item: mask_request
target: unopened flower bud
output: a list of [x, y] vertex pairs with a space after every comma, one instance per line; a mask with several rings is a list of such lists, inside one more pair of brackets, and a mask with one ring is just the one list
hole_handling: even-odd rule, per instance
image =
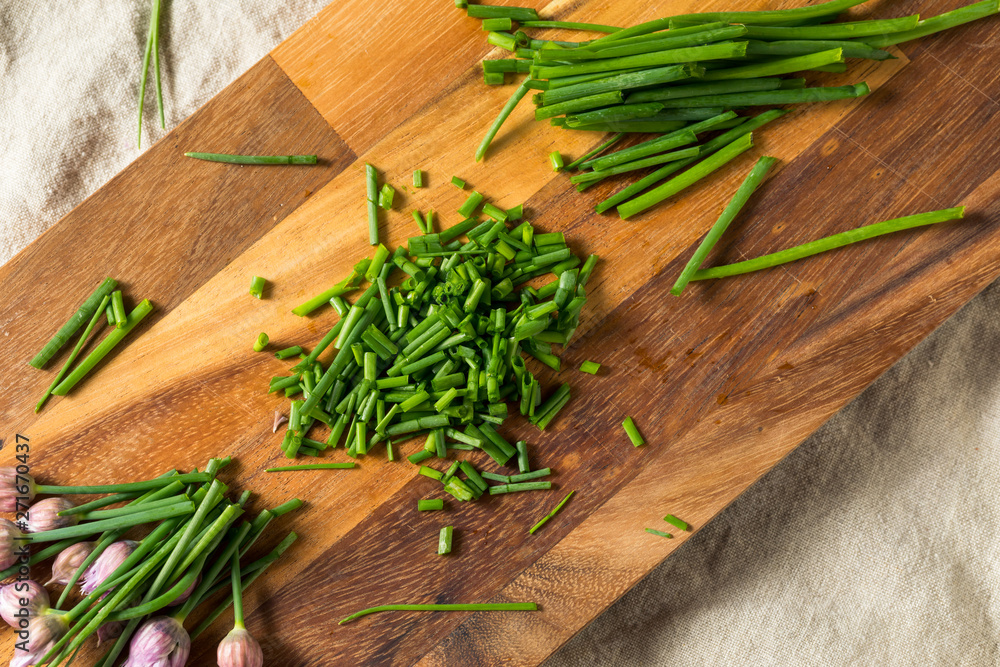
[[81, 590], [86, 596], [92, 593], [113, 573], [138, 546], [137, 542], [129, 540], [122, 540], [111, 544], [96, 560], [88, 569], [84, 575]]
[[24, 545], [20, 529], [12, 522], [6, 519], [0, 518], [0, 569], [6, 569], [18, 561], [21, 555]]
[[259, 644], [246, 629], [238, 626], [233, 628], [217, 647], [217, 662], [220, 667], [263, 667], [263, 653]]
[[[28, 474], [19, 475], [14, 467], [2, 467], [0, 471], [0, 511], [9, 512], [24, 510], [37, 494], [33, 478]], [[20, 498], [21, 506], [17, 505]]]
[[27, 527], [27, 532], [36, 533], [76, 525], [79, 521], [79, 515], [73, 514], [65, 516], [59, 516], [59, 512], [76, 507], [73, 503], [67, 499], [59, 497], [53, 497], [44, 499], [32, 505], [28, 510]]
[[146, 621], [133, 636], [130, 643], [129, 657], [123, 667], [185, 667], [190, 651], [190, 638], [187, 632], [178, 621], [170, 617], [153, 617]]
[[62, 614], [46, 614], [37, 616], [31, 619], [26, 631], [27, 637], [27, 652], [15, 647], [14, 654], [9, 667], [28, 667], [37, 663], [68, 630], [68, 623]]
[[13, 628], [26, 627], [31, 618], [44, 614], [50, 607], [50, 598], [45, 588], [40, 584], [31, 580], [13, 582], [0, 587], [0, 617]]
[[93, 551], [96, 546], [96, 542], [79, 542], [61, 551], [53, 563], [51, 579], [45, 585], [56, 583], [62, 585], [67, 585], [74, 574], [83, 562]]

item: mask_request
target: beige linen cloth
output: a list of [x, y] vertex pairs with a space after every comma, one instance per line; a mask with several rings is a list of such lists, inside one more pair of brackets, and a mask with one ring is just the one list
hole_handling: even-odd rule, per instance
[[[549, 660], [548, 666], [613, 665], [994, 665], [1000, 663], [1000, 509], [996, 500], [1000, 481], [1000, 287], [994, 284], [919, 346], [649, 576]], [[139, 155], [135, 145], [137, 60], [145, 42], [149, 0], [0, 0], [0, 265]], [[168, 128], [178, 124], [326, 4], [325, 0], [206, 0], [165, 2], [162, 39]], [[145, 147], [164, 134], [150, 124], [144, 134]], [[147, 104], [148, 119], [155, 119], [154, 105]]]

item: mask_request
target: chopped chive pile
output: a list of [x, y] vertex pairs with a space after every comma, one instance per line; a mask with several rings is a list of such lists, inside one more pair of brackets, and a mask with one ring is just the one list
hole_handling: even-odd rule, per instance
[[[502, 110], [477, 151], [476, 160], [481, 160], [504, 121], [530, 91], [537, 119], [565, 129], [613, 134], [586, 156], [564, 167], [552, 159], [555, 171], [585, 170], [571, 180], [580, 192], [601, 181], [658, 165], [663, 165], [597, 205], [599, 213], [615, 207], [623, 219], [651, 207], [688, 188], [713, 170], [698, 166], [751, 130], [752, 119], [734, 112], [762, 105], [810, 104], [861, 97], [869, 93], [868, 85], [812, 86], [794, 75], [804, 72], [846, 71], [846, 59], [885, 60], [894, 57], [884, 48], [1000, 13], [998, 0], [985, 0], [929, 18], [913, 16], [890, 19], [837, 22], [838, 15], [864, 0], [835, 0], [784, 10], [698, 13], [657, 19], [626, 28], [589, 23], [552, 21], [528, 18], [535, 10], [455, 2], [471, 17], [482, 19], [489, 43], [509, 52], [511, 57], [483, 61], [484, 81], [499, 86], [507, 74], [527, 74]], [[660, 136], [604, 156], [617, 161], [592, 161], [628, 133], [653, 133]], [[573, 41], [553, 41], [534, 37], [534, 30], [580, 30], [585, 38]], [[663, 144], [682, 137], [687, 148], [679, 152]], [[670, 187], [642, 193], [667, 180]], [[737, 157], [731, 150], [722, 163]], [[707, 141], [697, 135], [715, 132]]]

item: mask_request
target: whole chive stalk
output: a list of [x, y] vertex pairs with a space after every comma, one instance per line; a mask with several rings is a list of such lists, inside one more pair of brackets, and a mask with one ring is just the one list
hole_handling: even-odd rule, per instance
[[708, 60], [741, 58], [746, 55], [746, 42], [731, 42], [664, 50], [656, 52], [568, 64], [532, 67], [531, 76], [535, 79], [553, 79], [561, 77], [602, 72], [614, 72], [625, 69], [636, 68], [648, 68], [667, 65], [698, 62]]
[[35, 356], [29, 363], [32, 367], [42, 369], [48, 362], [69, 340], [75, 333], [91, 319], [95, 311], [97, 311], [105, 296], [109, 296], [117, 286], [117, 281], [109, 277], [105, 279], [97, 289], [83, 302], [79, 308]]
[[634, 422], [631, 416], [626, 416], [622, 426], [634, 446], [637, 447], [644, 445], [645, 441]]
[[821, 87], [785, 90], [760, 91], [691, 97], [661, 102], [665, 107], [716, 107], [733, 108], [750, 106], [794, 104], [826, 102], [861, 97], [870, 93], [870, 88], [863, 82], [858, 84], [833, 87]]
[[807, 55], [781, 59], [769, 62], [755, 63], [731, 68], [714, 70], [706, 72], [704, 76], [704, 81], [712, 81], [768, 77], [802, 71], [833, 64], [843, 63], [843, 50], [838, 48]]
[[41, 399], [36, 403], [35, 412], [38, 413], [51, 395], [54, 389], [63, 379], [78, 356], [84, 346], [89, 339], [92, 332], [102, 314], [109, 303], [110, 297], [105, 295], [80, 337], [77, 343], [61, 369], [47, 389]]
[[569, 500], [574, 495], [575, 491], [571, 491], [555, 506], [556, 507], [533, 526], [533, 527], [529, 529], [529, 534], [533, 534], [558, 513]]
[[153, 310], [152, 304], [147, 300], [143, 300], [128, 315], [125, 327], [113, 329], [78, 366], [71, 371], [62, 382], [52, 390], [52, 394], [61, 396], [65, 395], [74, 387], [129, 333]]
[[614, 33], [623, 29], [619, 27], [600, 24], [576, 22], [554, 21], [539, 20], [537, 21], [524, 21], [520, 23], [523, 28], [547, 28], [576, 30], [607, 33]]
[[984, 1], [965, 6], [921, 21], [913, 29], [876, 36], [867, 37], [863, 41], [873, 47], [881, 48], [909, 41], [976, 20], [1000, 13], [1000, 0], [985, 0]]
[[292, 165], [317, 164], [317, 155], [245, 155], [199, 152], [187, 152], [183, 154], [187, 157], [206, 161], [223, 163], [247, 165]]
[[760, 158], [743, 182], [727, 206], [682, 270], [670, 292], [676, 296], [680, 295], [692, 277], [704, 262], [706, 257], [753, 194], [761, 185], [770, 169], [778, 162], [777, 158], [764, 156]]
[[691, 280], [701, 280], [731, 276], [769, 268], [801, 259], [847, 245], [898, 231], [964, 218], [964, 207], [956, 207], [893, 219], [833, 235], [788, 249], [742, 262], [697, 271], [692, 275]]
[[353, 621], [363, 616], [374, 613], [390, 611], [428, 611], [432, 612], [451, 611], [537, 611], [537, 603], [470, 603], [468, 604], [395, 604], [378, 606], [362, 610], [354, 613], [340, 621], [340, 625]]
[[250, 295], [258, 299], [262, 299], [264, 290], [267, 283], [266, 279], [258, 276], [252, 276], [249, 292]]

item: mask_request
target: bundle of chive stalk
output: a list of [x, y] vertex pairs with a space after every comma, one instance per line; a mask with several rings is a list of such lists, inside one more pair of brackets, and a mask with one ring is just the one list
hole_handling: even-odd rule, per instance
[[[0, 566], [6, 567], [0, 578], [18, 575], [17, 583], [0, 590], [0, 616], [23, 632], [12, 664], [59, 665], [74, 655], [92, 634], [115, 641], [97, 665], [111, 667], [131, 639], [129, 665], [159, 664], [184, 665], [191, 642], [235, 602], [236, 626], [220, 647], [219, 656], [237, 640], [245, 653], [261, 650], [243, 628], [242, 591], [272, 565], [297, 538], [292, 532], [267, 555], [241, 567], [240, 562], [274, 519], [301, 506], [299, 499], [262, 512], [251, 521], [239, 520], [251, 492], [245, 491], [235, 503], [224, 498], [228, 487], [215, 476], [231, 459], [210, 459], [205, 471], [181, 474], [174, 470], [154, 479], [134, 483], [73, 487], [36, 485], [30, 475], [13, 468], [0, 469], [0, 510], [18, 511], [37, 494], [58, 495], [36, 502], [27, 510], [27, 522], [17, 525], [0, 518]], [[45, 588], [29, 579], [29, 566], [55, 556], [51, 580], [66, 586], [52, 609]], [[195, 609], [214, 598], [216, 602], [190, 634], [182, 626]], [[78, 506], [61, 497], [66, 494], [110, 494]], [[122, 539], [132, 529], [142, 526], [152, 529], [136, 541]], [[66, 606], [72, 589], [82, 579], [82, 600]], [[49, 545], [29, 556], [27, 545]], [[219, 661], [225, 667], [233, 667], [238, 663]], [[228, 597], [215, 595], [232, 588]]]
[[[471, 17], [482, 19], [490, 43], [514, 53], [515, 58], [482, 61], [486, 84], [503, 84], [505, 72], [528, 73], [481, 142], [475, 158], [481, 160], [499, 129], [519, 101], [534, 89], [535, 117], [566, 129], [614, 133], [611, 137], [567, 167], [558, 153], [551, 155], [555, 170], [582, 170], [570, 178], [580, 191], [607, 178], [655, 167], [653, 171], [596, 205], [598, 213], [615, 207], [623, 219], [644, 211], [685, 189], [752, 147], [751, 132], [787, 112], [775, 109], [749, 118], [735, 112], [753, 106], [801, 104], [859, 97], [870, 92], [866, 84], [808, 87], [804, 78], [782, 78], [791, 73], [807, 71], [843, 72], [846, 58], [881, 60], [893, 57], [885, 48], [999, 13], [1000, 0], [985, 0], [923, 21], [919, 16], [833, 23], [838, 15], [866, 0], [837, 0], [785, 10], [698, 13], [662, 18], [626, 28], [593, 24], [540, 20], [535, 9], [454, 2]], [[531, 38], [523, 28], [579, 30], [609, 34], [590, 41], [548, 41]], [[631, 133], [656, 133], [654, 138], [609, 154], [605, 152]], [[716, 131], [724, 132], [704, 142], [696, 135]]]
[[155, 98], [161, 128], [165, 128], [165, 116], [162, 93], [160, 59], [159, 54], [161, 6], [163, 0], [152, 0], [150, 11], [150, 20], [140, 79], [138, 102], [138, 129], [137, 146], [141, 147], [142, 123], [146, 86], [149, 72], [150, 60], [152, 59], [156, 92]]
[[[63, 366], [36, 405], [35, 412], [39, 412], [51, 395], [63, 396], [68, 393], [134, 329], [154, 309], [148, 300], [143, 300], [130, 312], [126, 313], [122, 292], [116, 289], [118, 282], [110, 277], [104, 280], [29, 363], [34, 368], [43, 369], [83, 326], [83, 331]], [[75, 367], [72, 366], [90, 338], [102, 316], [111, 330], [99, 344]]]
[[[342, 317], [308, 355], [299, 346], [277, 351], [276, 358], [299, 358], [290, 375], [273, 377], [268, 390], [293, 398], [282, 450], [289, 459], [301, 454], [315, 456], [344, 440], [348, 456], [362, 457], [384, 442], [389, 460], [396, 460], [392, 442], [427, 434], [424, 448], [408, 458], [414, 465], [432, 457], [447, 458], [449, 449], [482, 450], [500, 466], [518, 454], [519, 475], [480, 474], [468, 461], [457, 462], [445, 473], [421, 466], [421, 473], [442, 482], [445, 490], [462, 501], [483, 495], [547, 488], [551, 483], [538, 481], [549, 470], [529, 471], [524, 443], [511, 444], [496, 431], [509, 415], [507, 400], [543, 430], [570, 399], [570, 386], [564, 383], [543, 402], [540, 383], [526, 366], [522, 352], [559, 371], [560, 362], [551, 345], [570, 342], [586, 299], [586, 285], [598, 258], [592, 254], [584, 263], [569, 248], [562, 233], [540, 233], [524, 218], [521, 206], [504, 211], [473, 191], [458, 210], [463, 222], [434, 233], [432, 215], [416, 213], [421, 233], [393, 252], [380, 243], [371, 258], [360, 261], [342, 282], [292, 310], [302, 317], [329, 303]], [[555, 278], [537, 289], [524, 283], [551, 273]], [[307, 437], [315, 426], [330, 429], [324, 441]], [[360, 289], [366, 279], [370, 284], [351, 305], [342, 297]], [[326, 365], [319, 358], [331, 345], [337, 351]], [[369, 203], [378, 192], [369, 168]], [[483, 478], [501, 482], [489, 488]], [[371, 227], [377, 243], [377, 220]]]

